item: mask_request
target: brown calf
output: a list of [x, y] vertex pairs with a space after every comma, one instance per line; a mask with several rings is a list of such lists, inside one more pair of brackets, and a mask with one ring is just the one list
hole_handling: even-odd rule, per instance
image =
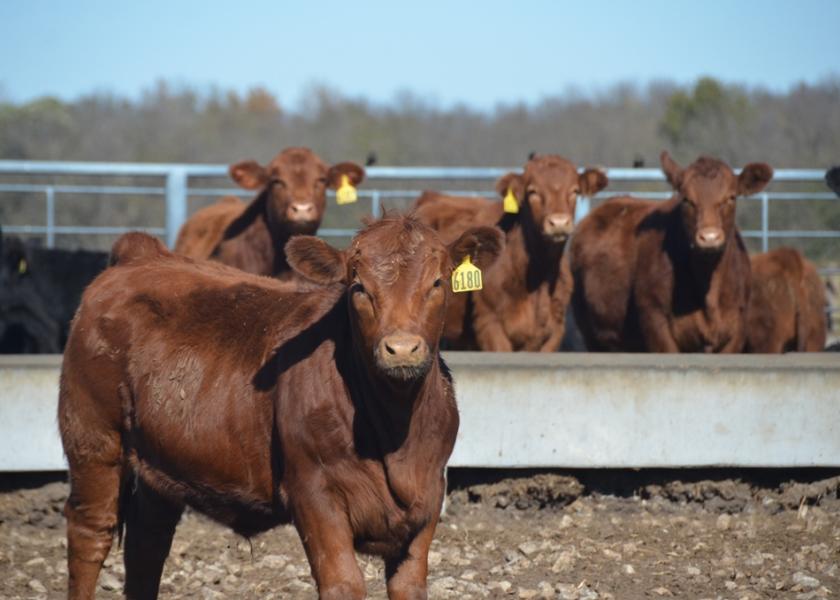
[[[344, 162], [329, 166], [308, 148], [287, 148], [277, 155], [266, 167], [252, 160], [241, 161], [230, 166], [230, 175], [235, 182], [245, 189], [260, 191], [255, 199], [232, 217], [234, 202], [229, 205], [217, 204], [211, 216], [195, 214], [202, 221], [194, 226], [189, 219], [182, 229], [184, 240], [175, 250], [196, 246], [197, 250], [183, 253], [198, 258], [213, 241], [208, 257], [251, 273], [276, 276], [282, 280], [293, 277], [283, 249], [291, 236], [301, 234], [314, 234], [320, 225], [326, 207], [326, 189], [339, 189], [344, 178], [355, 187], [364, 179], [365, 173], [363, 167], [351, 162]], [[189, 231], [195, 231], [196, 235], [208, 237], [206, 241], [192, 241]]]
[[826, 298], [822, 281], [815, 267], [793, 248], [779, 248], [772, 251], [751, 256], [751, 276], [752, 282], [748, 314], [746, 351], [756, 353], [779, 353], [789, 351], [817, 352], [824, 350], [826, 339]]
[[174, 248], [175, 253], [185, 256], [198, 259], [208, 259], [222, 239], [225, 231], [230, 224], [243, 213], [246, 206], [237, 196], [227, 196], [222, 198], [216, 203], [198, 210], [184, 223], [179, 231]]
[[749, 258], [735, 223], [736, 196], [758, 193], [772, 178], [772, 169], [764, 163], [748, 164], [737, 177], [725, 163], [709, 157], [701, 157], [685, 169], [680, 168], [665, 151], [661, 156], [663, 171], [676, 192], [670, 200], [662, 203], [641, 201], [626, 197], [611, 199], [596, 209], [581, 222], [572, 243], [570, 257], [575, 284], [573, 303], [576, 318], [590, 350], [605, 351], [691, 352], [739, 352], [743, 349], [750, 278]]
[[459, 349], [477, 348], [490, 351], [558, 351], [564, 333], [566, 310], [572, 288], [572, 281], [564, 255], [566, 242], [573, 229], [577, 195], [593, 195], [607, 185], [607, 177], [597, 169], [588, 169], [579, 175], [574, 164], [560, 156], [546, 155], [530, 158], [522, 174], [508, 173], [497, 182], [496, 190], [503, 198], [510, 192], [515, 196], [518, 213], [505, 213], [503, 203], [477, 198], [461, 198], [426, 192], [416, 201], [416, 216], [442, 233], [443, 239], [452, 239], [471, 224], [496, 225], [506, 233], [505, 249], [499, 259], [485, 274], [482, 291], [458, 295], [450, 306], [444, 337]]
[[493, 228], [472, 228], [447, 247], [434, 232], [413, 219], [399, 217], [375, 222], [357, 235], [347, 251], [337, 251], [315, 237], [297, 236], [286, 245], [288, 261], [298, 273], [319, 285], [303, 293], [287, 283], [243, 273], [222, 265], [175, 256], [144, 235], [116, 243], [112, 266], [87, 289], [65, 352], [61, 378], [58, 419], [72, 487], [66, 506], [70, 599], [93, 597], [99, 570], [109, 551], [114, 533], [125, 527], [126, 595], [130, 598], [155, 598], [176, 525], [186, 504], [247, 536], [290, 521], [298, 528], [321, 598], [364, 598], [366, 589], [353, 550], [384, 556], [389, 598], [426, 598], [427, 554], [444, 496], [443, 469], [455, 442], [458, 418], [451, 378], [438, 350], [454, 264], [467, 255], [484, 268], [498, 255], [503, 236]]

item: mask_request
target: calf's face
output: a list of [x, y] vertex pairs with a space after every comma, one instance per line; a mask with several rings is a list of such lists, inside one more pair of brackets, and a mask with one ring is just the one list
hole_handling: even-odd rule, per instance
[[492, 227], [479, 227], [468, 230], [450, 246], [445, 246], [435, 232], [411, 217], [388, 217], [370, 225], [356, 236], [348, 249], [342, 252], [334, 249], [318, 238], [306, 236], [293, 237], [286, 245], [287, 258], [292, 268], [308, 279], [324, 284], [341, 282], [346, 286], [354, 343], [364, 359], [374, 372], [394, 383], [415, 381], [427, 372], [436, 354], [443, 329], [447, 300], [451, 292], [450, 276], [453, 268], [467, 255], [478, 268], [489, 267], [501, 251], [503, 237], [500, 230]]
[[577, 196], [582, 195], [587, 196], [595, 194], [607, 185], [607, 176], [597, 169], [588, 169], [579, 175], [574, 164], [564, 158], [554, 155], [532, 157], [526, 165], [523, 174], [510, 173], [499, 179], [496, 185], [497, 192], [504, 198], [510, 189], [514, 194], [520, 207], [521, 218], [530, 220], [533, 226], [548, 243], [563, 243], [572, 232], [574, 225], [574, 218]]
[[772, 178], [773, 170], [765, 163], [749, 163], [737, 177], [730, 167], [720, 160], [703, 156], [683, 170], [664, 150], [661, 156], [662, 167], [667, 179], [682, 200], [680, 208], [685, 234], [691, 245], [700, 251], [713, 253], [721, 251], [730, 237], [734, 234], [736, 200], [738, 196], [755, 194], [761, 191]]
[[290, 148], [281, 152], [265, 167], [252, 160], [241, 161], [230, 166], [231, 177], [243, 188], [251, 190], [266, 190], [264, 211], [270, 227], [283, 229], [293, 234], [314, 234], [320, 225], [325, 209], [327, 188], [336, 189], [341, 185], [343, 176], [355, 187], [364, 179], [364, 169], [352, 162], [339, 163], [329, 168], [312, 150], [304, 148]]

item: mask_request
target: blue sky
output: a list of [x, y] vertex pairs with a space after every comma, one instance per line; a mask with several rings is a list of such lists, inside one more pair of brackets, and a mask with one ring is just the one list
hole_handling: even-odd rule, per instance
[[575, 88], [584, 93], [600, 91], [617, 82], [645, 83], [659, 79], [688, 83], [703, 75], [782, 91], [801, 81], [814, 82], [840, 72], [840, 0], [758, 0], [685, 2], [679, 0], [470, 2], [431, 0], [410, 3], [355, 0], [227, 2], [155, 0], [137, 2], [88, 0], [5, 0], [0, 3], [0, 96], [19, 102], [49, 93], [67, 99], [98, 90], [134, 97], [160, 79], [208, 88], [212, 85], [244, 91], [257, 84], [270, 89], [285, 106], [295, 106], [312, 84], [325, 84], [347, 95], [385, 102], [407, 89], [440, 106], [461, 102], [486, 110], [499, 103], [531, 102]]

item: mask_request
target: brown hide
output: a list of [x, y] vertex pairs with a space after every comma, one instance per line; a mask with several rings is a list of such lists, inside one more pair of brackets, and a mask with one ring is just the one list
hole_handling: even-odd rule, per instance
[[445, 239], [451, 239], [472, 224], [496, 225], [505, 231], [506, 241], [502, 255], [484, 275], [482, 291], [457, 295], [449, 309], [444, 336], [456, 349], [478, 349], [492, 351], [558, 351], [565, 329], [565, 315], [572, 288], [572, 280], [564, 254], [567, 239], [572, 230], [577, 195], [593, 195], [607, 185], [606, 175], [595, 169], [588, 169], [579, 175], [574, 164], [558, 155], [535, 156], [525, 165], [523, 174], [509, 173], [497, 182], [497, 191], [502, 198], [512, 189], [520, 210], [514, 214], [503, 213], [503, 203], [477, 198], [461, 198], [426, 192], [417, 201], [415, 207], [418, 218], [438, 230]]
[[179, 231], [174, 249], [175, 253], [185, 256], [198, 259], [208, 259], [222, 239], [224, 232], [233, 221], [242, 214], [246, 206], [240, 199], [234, 196], [225, 196], [216, 203], [198, 210], [184, 223]]
[[580, 224], [571, 245], [570, 258], [575, 287], [572, 301], [576, 319], [590, 350], [603, 351], [697, 352], [739, 352], [743, 349], [750, 274], [749, 259], [735, 223], [735, 196], [760, 192], [772, 176], [772, 170], [763, 163], [747, 165], [737, 178], [727, 165], [716, 159], [702, 157], [683, 170], [663, 151], [663, 170], [676, 192], [671, 200], [662, 203], [641, 201], [625, 197], [611, 199], [594, 210]]
[[824, 350], [826, 338], [826, 302], [824, 286], [815, 267], [793, 248], [779, 248], [772, 251], [751, 256], [751, 290], [748, 314], [746, 351], [756, 353], [779, 353], [789, 351], [817, 352]]
[[384, 556], [390, 597], [425, 597], [427, 555], [444, 495], [443, 469], [455, 441], [459, 421], [450, 377], [438, 351], [453, 262], [467, 252], [485, 267], [502, 242], [498, 230], [475, 227], [447, 248], [433, 231], [409, 218], [389, 218], [372, 224], [356, 236], [349, 249], [340, 253], [316, 238], [298, 235], [288, 244], [289, 259], [302, 276], [317, 283], [304, 292], [296, 285], [247, 274], [226, 266], [172, 255], [154, 241], [122, 238], [114, 247], [114, 263], [86, 291], [65, 352], [61, 378], [58, 421], [70, 472], [71, 492], [67, 503], [70, 598], [93, 598], [98, 573], [121, 522], [125, 525], [126, 594], [132, 598], [154, 598], [175, 527], [186, 504], [248, 536], [290, 520], [298, 530], [322, 598], [363, 598], [363, 579], [353, 549]]
[[121, 236], [113, 245], [110, 253], [108, 262], [108, 266], [124, 265], [136, 262], [145, 261], [168, 256], [169, 252], [163, 242], [156, 238], [140, 232], [131, 232]]

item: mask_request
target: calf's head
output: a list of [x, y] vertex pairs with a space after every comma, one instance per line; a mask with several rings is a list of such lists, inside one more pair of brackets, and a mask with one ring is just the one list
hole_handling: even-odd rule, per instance
[[294, 270], [310, 280], [323, 284], [341, 283], [346, 286], [354, 345], [373, 373], [396, 384], [407, 383], [422, 377], [429, 369], [438, 349], [448, 298], [452, 292], [450, 278], [453, 268], [467, 256], [481, 269], [490, 266], [502, 250], [503, 238], [501, 231], [493, 227], [477, 227], [468, 230], [449, 246], [444, 245], [437, 233], [412, 217], [385, 217], [369, 225], [354, 238], [349, 248], [343, 251], [336, 250], [318, 238], [307, 236], [295, 236], [286, 245], [287, 260]]
[[745, 166], [737, 177], [727, 163], [703, 155], [685, 169], [681, 168], [670, 156], [667, 151], [663, 151], [660, 158], [667, 179], [681, 200], [680, 208], [685, 234], [691, 245], [702, 252], [720, 252], [734, 233], [736, 200], [738, 196], [750, 195], [760, 192], [772, 178], [773, 169], [764, 163], [751, 163]]
[[22, 239], [15, 237], [4, 237], [0, 232], [0, 354], [56, 353], [61, 351], [60, 344], [60, 324], [49, 311], [51, 299], [41, 293], [30, 263], [30, 251]]
[[342, 162], [329, 167], [313, 152], [306, 148], [287, 148], [277, 155], [266, 167], [252, 160], [246, 160], [231, 165], [229, 171], [233, 180], [245, 189], [262, 191], [241, 216], [228, 226], [224, 236], [226, 240], [237, 235], [260, 215], [264, 215], [271, 231], [293, 234], [314, 234], [319, 227], [325, 210], [327, 189], [337, 189], [345, 176], [354, 187], [363, 181], [365, 173], [363, 167], [351, 162]]
[[497, 181], [496, 190], [503, 197], [512, 192], [519, 206], [521, 222], [534, 230], [550, 243], [564, 243], [574, 228], [574, 218], [577, 196], [582, 195], [587, 196], [595, 194], [606, 186], [608, 182], [606, 175], [599, 170], [590, 168], [579, 174], [574, 164], [562, 157], [554, 155], [543, 155], [530, 158], [522, 174], [508, 173]]

